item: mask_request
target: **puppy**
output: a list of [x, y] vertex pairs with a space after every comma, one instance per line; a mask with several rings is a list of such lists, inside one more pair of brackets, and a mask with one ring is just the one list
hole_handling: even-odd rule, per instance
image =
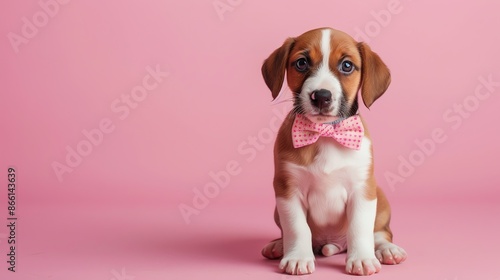
[[369, 108], [387, 89], [391, 80], [389, 70], [377, 54], [372, 51], [368, 45], [356, 41], [344, 32], [328, 28], [322, 28], [309, 31], [295, 38], [289, 38], [263, 62], [262, 75], [274, 99], [278, 96], [286, 75], [288, 86], [293, 93], [294, 106], [279, 129], [274, 149], [275, 172], [273, 184], [276, 198], [275, 221], [281, 231], [281, 238], [271, 242], [262, 249], [263, 256], [270, 259], [282, 258], [279, 267], [289, 274], [309, 274], [315, 270], [315, 253], [329, 256], [347, 251], [346, 273], [358, 275], [370, 275], [380, 271], [382, 264], [398, 264], [406, 259], [406, 251], [392, 243], [393, 236], [389, 226], [390, 218], [389, 203], [374, 179], [374, 164], [371, 140], [364, 121], [358, 114], [358, 91], [360, 90], [364, 105]]

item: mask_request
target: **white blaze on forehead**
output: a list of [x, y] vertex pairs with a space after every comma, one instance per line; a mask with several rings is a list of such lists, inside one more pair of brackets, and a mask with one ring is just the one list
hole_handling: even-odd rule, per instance
[[329, 66], [330, 62], [331, 46], [331, 29], [323, 29], [322, 32], [321, 42], [322, 62], [319, 69], [316, 75], [319, 81], [320, 88], [316, 89], [321, 89], [323, 88], [332, 91], [332, 97], [339, 99], [341, 92], [341, 85], [338, 79], [334, 75], [331, 71]]
[[321, 37], [320, 48], [322, 56], [322, 60], [318, 68], [304, 83], [301, 94], [302, 106], [306, 114], [311, 114], [313, 115], [319, 113], [317, 108], [316, 108], [311, 104], [310, 95], [313, 91], [323, 89], [329, 90], [332, 94], [332, 104], [330, 108], [330, 114], [334, 116], [338, 114], [341, 101], [342, 87], [339, 80], [332, 72], [329, 67], [331, 50], [331, 29], [323, 29], [321, 32]]
[[322, 30], [321, 47], [321, 51], [323, 56], [322, 63], [322, 68], [325, 67], [330, 71], [329, 68], [329, 61], [331, 49], [330, 41], [331, 35], [331, 30], [327, 29], [323, 29], [325, 30]]

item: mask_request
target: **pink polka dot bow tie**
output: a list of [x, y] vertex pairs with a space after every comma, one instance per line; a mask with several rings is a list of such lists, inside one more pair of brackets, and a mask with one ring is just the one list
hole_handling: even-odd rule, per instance
[[292, 138], [294, 147], [297, 148], [315, 143], [320, 137], [331, 137], [344, 146], [352, 149], [359, 150], [362, 138], [364, 134], [364, 129], [359, 115], [355, 115], [337, 122], [322, 124], [313, 122], [303, 115], [297, 114], [294, 121], [292, 131]]

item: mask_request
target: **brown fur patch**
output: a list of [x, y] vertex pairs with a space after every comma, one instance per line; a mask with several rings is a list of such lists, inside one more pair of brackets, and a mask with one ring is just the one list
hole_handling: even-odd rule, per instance
[[292, 194], [293, 190], [290, 190], [289, 176], [284, 169], [284, 163], [287, 162], [303, 166], [306, 166], [312, 163], [318, 152], [318, 149], [316, 144], [309, 145], [301, 148], [294, 148], [292, 140], [292, 125], [296, 115], [290, 112], [279, 130], [274, 149], [275, 165], [274, 187], [276, 196], [283, 197], [288, 197]]
[[261, 69], [262, 74], [265, 82], [268, 87], [271, 91], [274, 100], [277, 96], [282, 86], [284, 80], [286, 65], [288, 58], [290, 50], [294, 42], [294, 38], [288, 38], [283, 44], [280, 48], [276, 49], [264, 62]]
[[[374, 175], [374, 169], [373, 148], [373, 144], [372, 144], [370, 149], [370, 153], [371, 161], [369, 172], [366, 184], [365, 194], [365, 198], [368, 200], [372, 200], [377, 198], [377, 186], [376, 181]], [[361, 115], [360, 118], [364, 128], [364, 136], [371, 141], [371, 139], [369, 131], [363, 117]]]
[[362, 79], [361, 92], [365, 106], [368, 108], [386, 91], [391, 81], [390, 71], [384, 63], [376, 53], [372, 51], [368, 45], [364, 43], [358, 43], [358, 48], [362, 58]]
[[294, 62], [300, 58], [305, 57], [306, 52], [311, 61], [309, 61], [310, 65], [312, 69], [322, 61], [323, 57], [320, 44], [321, 40], [321, 32], [318, 30], [313, 30], [303, 34], [295, 39], [295, 43], [293, 47], [290, 52], [290, 56], [287, 65], [287, 81], [289, 86], [293, 91], [298, 92], [301, 88], [304, 81], [307, 77], [307, 73], [298, 72], [295, 68]]
[[[332, 35], [330, 49], [331, 47], [330, 62], [330, 69], [339, 80], [342, 85], [344, 92], [350, 105], [355, 101], [362, 75], [361, 74], [361, 65], [362, 63], [361, 56], [357, 47], [357, 42], [353, 40], [350, 36], [343, 32], [336, 30], [332, 30], [331, 37]], [[352, 62], [356, 69], [349, 75], [342, 74], [339, 69], [341, 63], [346, 59]]]
[[392, 243], [392, 236], [393, 238], [392, 232], [389, 225], [391, 217], [391, 211], [389, 203], [385, 195], [381, 189], [377, 186], [377, 211], [375, 223], [374, 232], [381, 232], [385, 233], [386, 240]]

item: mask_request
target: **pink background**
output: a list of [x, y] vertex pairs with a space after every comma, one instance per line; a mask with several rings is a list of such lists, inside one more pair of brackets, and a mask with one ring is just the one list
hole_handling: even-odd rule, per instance
[[[71, 1], [51, 6], [52, 16], [44, 19], [39, 1], [0, 1], [0, 84], [1, 127], [0, 154], [0, 279], [69, 279], [120, 280], [122, 273], [142, 279], [293, 279], [277, 271], [278, 262], [264, 260], [260, 255], [261, 247], [280, 234], [272, 219], [274, 200], [272, 188], [272, 124], [291, 104], [270, 105], [271, 96], [260, 75], [261, 62], [289, 36], [296, 36], [312, 28], [330, 26], [354, 35], [363, 29], [366, 40], [392, 70], [393, 82], [385, 95], [369, 110], [361, 110], [369, 125], [375, 147], [376, 177], [392, 203], [395, 241], [409, 252], [408, 261], [398, 266], [386, 266], [372, 279], [500, 279], [498, 271], [500, 192], [498, 170], [499, 143], [497, 117], [500, 100], [500, 87], [479, 88], [483, 101], [473, 96], [482, 76], [500, 82], [498, 18], [499, 5], [487, 0], [470, 2], [390, 0], [364, 1], [246, 1], [242, 0], [162, 1]], [[7, 192], [7, 169], [10, 165], [17, 168], [18, 261], [16, 274], [7, 271]], [[97, 129], [101, 120], [108, 120], [114, 128], [60, 181], [52, 167], [55, 161], [64, 164], [68, 146], [73, 149], [87, 140], [81, 131]], [[213, 174], [225, 169], [228, 164], [237, 164], [225, 187], [206, 201], [206, 206], [186, 222], [178, 209], [180, 204], [191, 205], [195, 191], [214, 184]], [[169, 73], [126, 117], [111, 107], [143, 83], [148, 66]], [[303, 279], [351, 279], [343, 271], [344, 255], [318, 259], [317, 272]], [[440, 129], [447, 139], [422, 158], [415, 142], [430, 138], [434, 129]], [[32, 23], [34, 17], [42, 26], [16, 48], [9, 41], [10, 31], [21, 36], [25, 18]], [[414, 172], [400, 173], [401, 157], [407, 159], [413, 154]], [[384, 178], [390, 171], [405, 181], [391, 184]], [[213, 4], [222, 3], [231, 8], [219, 16]], [[466, 115], [460, 116], [455, 107], [465, 102]], [[249, 143], [256, 136], [257, 147]]]

